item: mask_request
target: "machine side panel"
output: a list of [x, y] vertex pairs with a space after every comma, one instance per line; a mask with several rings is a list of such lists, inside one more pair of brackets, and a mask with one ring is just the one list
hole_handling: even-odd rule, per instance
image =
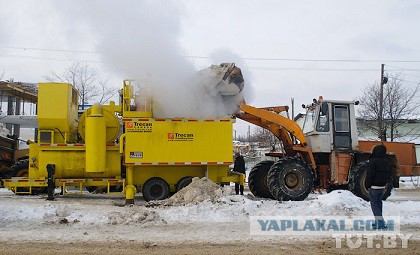
[[209, 121], [129, 121], [125, 123], [126, 130], [125, 143], [125, 164], [148, 163], [170, 163], [174, 164], [184, 162], [199, 163], [208, 162], [215, 163], [232, 162], [232, 122], [228, 121], [221, 122]]
[[120, 156], [118, 150], [111, 148], [107, 148], [106, 155], [106, 169], [104, 172], [96, 173], [87, 173], [85, 170], [85, 157], [86, 153], [84, 147], [79, 148], [69, 147], [39, 147], [39, 157], [36, 159], [40, 161], [36, 166], [31, 168], [30, 177], [34, 179], [45, 177], [47, 176], [46, 165], [49, 164], [55, 164], [56, 168], [54, 177], [58, 179], [63, 178], [78, 178], [99, 177], [104, 178], [121, 176], [121, 171]]

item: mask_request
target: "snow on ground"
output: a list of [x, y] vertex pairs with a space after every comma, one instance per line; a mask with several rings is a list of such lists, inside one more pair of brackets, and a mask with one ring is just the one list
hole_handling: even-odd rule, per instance
[[413, 189], [420, 188], [420, 176], [413, 176], [411, 177], [400, 177], [400, 188], [403, 189]]
[[[123, 206], [125, 197], [116, 195], [101, 195], [84, 193], [81, 197], [72, 193], [57, 197], [57, 201], [50, 202], [45, 200], [45, 196], [18, 196], [5, 189], [0, 189], [0, 241], [9, 239], [12, 231], [25, 239], [39, 241], [59, 237], [65, 240], [119, 240], [130, 238], [136, 240], [169, 241], [206, 241], [211, 240], [216, 242], [233, 241], [245, 238], [256, 240], [263, 237], [249, 236], [249, 216], [301, 216], [305, 215], [324, 216], [344, 215], [349, 216], [370, 216], [371, 212], [369, 203], [355, 196], [349, 191], [339, 190], [326, 194], [312, 194], [304, 201], [291, 201], [281, 202], [256, 198], [249, 193], [245, 196], [232, 195], [228, 192], [217, 192], [211, 198], [207, 198], [194, 191], [185, 191], [183, 196], [178, 196], [170, 203], [152, 204], [144, 202], [140, 197], [136, 197], [136, 206]], [[401, 216], [401, 225], [405, 228], [419, 232], [420, 214], [420, 188], [411, 189], [397, 189], [389, 199], [384, 202], [384, 216]]]

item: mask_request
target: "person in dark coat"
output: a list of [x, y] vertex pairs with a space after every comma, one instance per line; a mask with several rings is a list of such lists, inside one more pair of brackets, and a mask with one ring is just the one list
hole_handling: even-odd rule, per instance
[[378, 145], [373, 148], [370, 158], [369, 167], [367, 170], [365, 185], [369, 192], [369, 197], [372, 211], [375, 217], [375, 222], [373, 225], [373, 229], [382, 229], [387, 227], [385, 224], [382, 212], [382, 199], [384, 191], [390, 179], [390, 164], [386, 156], [386, 147], [383, 145]]
[[[238, 172], [244, 174], [245, 174], [245, 162], [243, 156], [239, 155], [241, 154], [237, 152], [238, 153], [235, 153], [234, 167], [233, 170], [234, 172]], [[235, 191], [238, 196], [240, 190], [240, 194], [243, 195], [244, 187], [243, 185], [238, 185], [240, 184], [235, 183]]]

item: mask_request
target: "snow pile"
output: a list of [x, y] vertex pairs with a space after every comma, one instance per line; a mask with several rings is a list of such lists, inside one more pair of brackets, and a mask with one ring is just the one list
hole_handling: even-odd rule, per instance
[[171, 197], [165, 200], [159, 201], [154, 201], [147, 204], [147, 206], [154, 206], [158, 205], [171, 206], [180, 206], [184, 205], [201, 203], [207, 201], [214, 203], [219, 202], [221, 198], [228, 196], [232, 194], [232, 190], [229, 186], [221, 187], [205, 177], [201, 178], [195, 177], [190, 184], [186, 187], [179, 191]]
[[369, 203], [360, 198], [356, 196], [351, 192], [346, 190], [336, 190], [324, 195], [320, 195], [315, 202], [314, 207], [321, 209], [320, 211], [324, 213], [329, 213], [332, 215], [348, 215], [348, 216], [357, 214], [355, 213], [361, 213], [365, 211], [370, 208]]
[[6, 194], [13, 195], [14, 193], [10, 190], [9, 190], [6, 188], [0, 188], [0, 194]]
[[319, 204], [323, 207], [328, 207], [331, 209], [352, 210], [355, 208], [362, 208], [368, 206], [367, 202], [361, 198], [354, 195], [354, 194], [347, 190], [335, 190], [330, 193], [328, 193], [324, 195], [320, 195], [317, 200]]

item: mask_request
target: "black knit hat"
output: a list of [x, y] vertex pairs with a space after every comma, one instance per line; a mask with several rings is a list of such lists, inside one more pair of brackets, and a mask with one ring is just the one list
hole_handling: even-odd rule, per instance
[[385, 158], [386, 154], [386, 150], [387, 151], [385, 146], [383, 145], [378, 145], [374, 147], [371, 154], [371, 158]]

